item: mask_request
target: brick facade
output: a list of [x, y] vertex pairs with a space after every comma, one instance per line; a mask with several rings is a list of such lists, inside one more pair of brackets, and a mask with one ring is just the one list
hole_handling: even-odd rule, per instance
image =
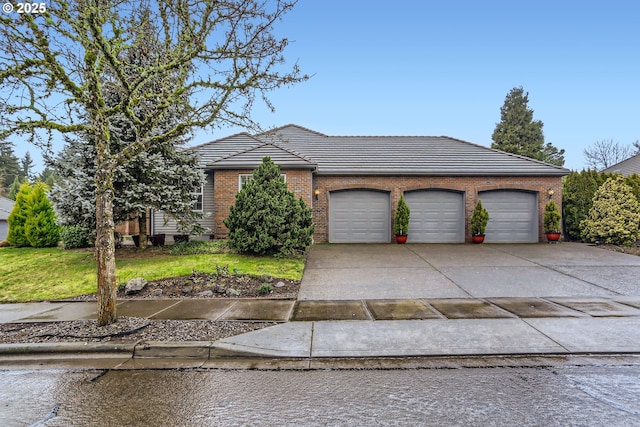
[[[407, 191], [423, 189], [442, 189], [458, 191], [464, 193], [465, 209], [465, 240], [470, 242], [469, 220], [478, 198], [478, 192], [493, 190], [520, 190], [538, 194], [539, 240], [544, 242], [543, 223], [544, 208], [549, 200], [548, 191], [553, 190], [553, 199], [560, 209], [562, 197], [561, 177], [528, 177], [524, 176], [502, 177], [495, 177], [395, 176], [315, 176], [308, 170], [283, 169], [282, 173], [286, 174], [287, 187], [312, 208], [315, 227], [314, 242], [319, 243], [328, 241], [329, 208], [328, 203], [330, 191], [349, 189], [368, 189], [390, 192], [392, 219], [400, 195]], [[252, 170], [217, 170], [214, 174], [214, 200], [215, 234], [216, 238], [227, 238], [228, 230], [223, 222], [229, 214], [230, 206], [234, 204], [239, 182], [239, 174], [251, 174]], [[392, 222], [388, 227], [392, 230]]]
[[[547, 194], [550, 189], [554, 192], [552, 198], [560, 209], [562, 197], [562, 186], [560, 177], [466, 177], [402, 176], [314, 176], [313, 191], [319, 193], [313, 202], [313, 216], [316, 229], [314, 236], [314, 243], [327, 242], [329, 234], [328, 226], [329, 220], [328, 194], [332, 191], [347, 189], [366, 189], [386, 191], [391, 194], [391, 203], [392, 219], [395, 214], [395, 209], [400, 195], [407, 191], [423, 189], [442, 189], [458, 191], [464, 193], [465, 207], [465, 240], [470, 242], [469, 220], [478, 199], [478, 192], [493, 190], [522, 190], [538, 194], [539, 240], [544, 242], [543, 223], [544, 208], [549, 199]], [[392, 222], [388, 228], [392, 230]]]
[[[254, 170], [216, 170], [214, 173], [214, 235], [218, 238], [228, 238], [228, 230], [223, 221], [229, 216], [230, 208], [235, 202], [235, 197], [239, 189], [239, 176], [245, 174], [252, 174]], [[302, 198], [308, 206], [312, 206], [312, 175], [310, 170], [282, 169], [281, 173], [286, 175], [286, 181], [288, 189], [294, 192], [297, 198]]]

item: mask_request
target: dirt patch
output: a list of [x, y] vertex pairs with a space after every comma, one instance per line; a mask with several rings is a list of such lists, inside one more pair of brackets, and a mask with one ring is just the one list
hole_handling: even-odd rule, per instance
[[596, 247], [607, 250], [624, 253], [633, 255], [640, 256], [640, 245], [635, 244], [637, 245], [631, 246], [606, 245], [597, 245]]
[[[272, 277], [268, 275], [256, 277], [252, 276], [231, 274], [223, 267], [219, 268], [213, 273], [195, 272], [188, 276], [180, 276], [151, 281], [139, 292], [127, 293], [124, 286], [119, 287], [117, 296], [118, 300], [127, 299], [206, 299], [231, 298], [296, 299], [300, 286], [300, 281]], [[75, 301], [93, 301], [97, 299], [96, 294], [89, 294], [69, 299]]]

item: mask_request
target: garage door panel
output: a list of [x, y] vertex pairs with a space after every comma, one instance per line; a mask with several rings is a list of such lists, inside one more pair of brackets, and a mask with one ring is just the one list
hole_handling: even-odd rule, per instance
[[490, 218], [487, 224], [485, 242], [490, 243], [529, 243], [538, 241], [538, 215], [536, 194], [519, 191], [498, 190], [479, 193], [479, 197], [482, 201], [484, 207], [489, 213]]
[[456, 243], [464, 241], [464, 205], [462, 193], [438, 190], [426, 190], [422, 191], [414, 191], [405, 193], [405, 198], [410, 208], [409, 242], [436, 243]]
[[389, 193], [369, 190], [346, 190], [331, 193], [329, 207], [329, 241], [336, 243], [358, 243], [389, 242], [390, 234]]

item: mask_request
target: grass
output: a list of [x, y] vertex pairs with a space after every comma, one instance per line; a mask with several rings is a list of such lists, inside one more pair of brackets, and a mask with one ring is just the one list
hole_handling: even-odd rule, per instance
[[[0, 303], [10, 303], [54, 300], [92, 293], [96, 292], [96, 266], [92, 251], [84, 250], [63, 250], [56, 248], [0, 248]], [[227, 253], [213, 254], [171, 255], [168, 249], [150, 248], [146, 251], [119, 250], [116, 257], [116, 271], [118, 285], [136, 277], [143, 277], [148, 280], [153, 280], [191, 274], [193, 270], [212, 273], [217, 265], [228, 265], [230, 272], [254, 275], [267, 274], [276, 277], [298, 280], [302, 277], [304, 262], [302, 257], [293, 258], [254, 257]]]

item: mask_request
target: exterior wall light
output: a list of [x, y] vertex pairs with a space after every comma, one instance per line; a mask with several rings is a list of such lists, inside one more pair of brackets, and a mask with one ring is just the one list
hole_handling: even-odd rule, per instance
[[553, 189], [549, 188], [547, 192], [548, 198], [551, 199], [552, 199], [552, 198], [554, 194], [555, 193]]
[[318, 200], [319, 196], [322, 192], [320, 189], [315, 189], [314, 191], [315, 199]]

